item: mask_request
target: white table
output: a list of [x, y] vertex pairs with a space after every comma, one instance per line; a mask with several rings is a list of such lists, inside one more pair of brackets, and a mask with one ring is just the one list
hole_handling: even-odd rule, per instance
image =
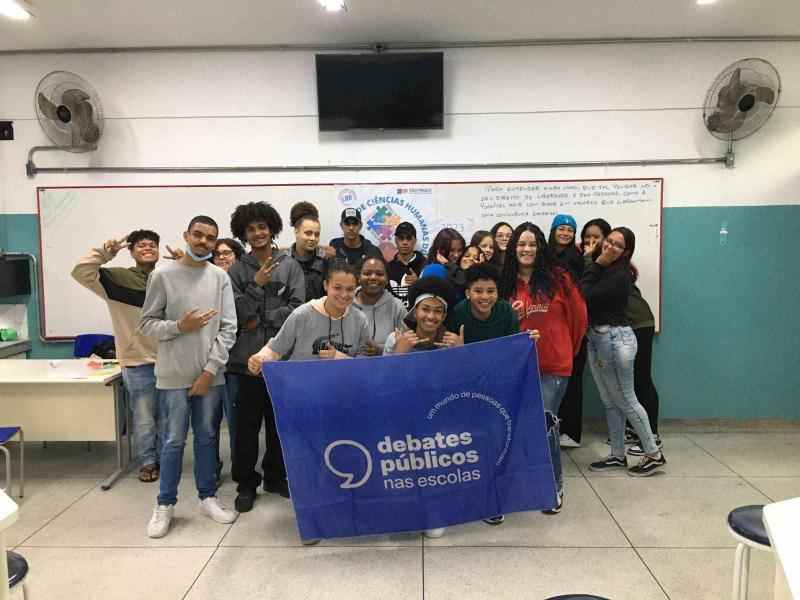
[[[121, 427], [128, 419], [128, 406], [121, 375], [121, 368], [117, 365], [97, 370], [88, 368], [86, 359], [65, 360], [0, 360], [0, 425], [7, 426], [19, 425], [23, 427], [26, 441], [112, 441], [116, 442], [117, 468], [102, 484], [102, 489], [108, 490], [126, 469], [131, 453], [130, 438], [128, 434], [128, 452], [123, 451]], [[128, 422], [127, 432], [132, 431]]]
[[774, 596], [776, 600], [800, 600], [800, 497], [766, 505], [763, 510], [763, 519], [771, 544], [776, 556], [776, 567]]

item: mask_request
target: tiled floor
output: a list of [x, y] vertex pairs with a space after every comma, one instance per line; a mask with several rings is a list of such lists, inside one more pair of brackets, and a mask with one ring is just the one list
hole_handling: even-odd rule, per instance
[[[6, 541], [25, 556], [32, 567], [27, 581], [32, 598], [181, 600], [234, 599], [423, 599], [542, 599], [559, 594], [589, 592], [615, 600], [719, 600], [730, 598], [734, 540], [727, 534], [726, 515], [735, 506], [800, 496], [800, 431], [775, 433], [664, 434], [667, 474], [645, 479], [589, 472], [586, 465], [608, 451], [600, 435], [587, 435], [582, 448], [565, 452], [566, 496], [564, 511], [555, 517], [532, 513], [509, 515], [504, 525], [492, 528], [481, 523], [450, 528], [440, 540], [427, 540], [412, 534], [330, 541], [311, 548], [299, 545], [290, 503], [273, 495], [260, 497], [255, 509], [230, 526], [217, 525], [196, 512], [189, 455], [173, 530], [163, 540], [151, 540], [144, 535], [157, 487], [127, 476], [108, 492], [101, 491], [97, 482], [113, 469], [113, 447], [96, 443], [89, 452], [85, 444], [28, 444], [26, 495], [20, 502], [20, 519], [7, 533]], [[754, 551], [751, 567], [751, 600], [767, 600], [772, 594], [773, 561], [770, 555]], [[235, 491], [227, 476], [220, 494], [225, 503], [232, 504]]]

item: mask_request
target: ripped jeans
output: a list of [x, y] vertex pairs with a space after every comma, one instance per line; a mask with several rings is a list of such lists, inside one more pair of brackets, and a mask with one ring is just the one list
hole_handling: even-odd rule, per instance
[[567, 387], [569, 377], [541, 374], [541, 389], [547, 429], [547, 434], [553, 469], [554, 478], [559, 492], [563, 489], [563, 481], [560, 446], [560, 436], [558, 416], [559, 408]]

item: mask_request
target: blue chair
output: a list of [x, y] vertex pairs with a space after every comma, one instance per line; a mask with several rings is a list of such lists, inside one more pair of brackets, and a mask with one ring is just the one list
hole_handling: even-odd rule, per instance
[[4, 490], [10, 497], [12, 494], [11, 481], [11, 460], [10, 453], [6, 445], [15, 435], [19, 434], [20, 448], [20, 498], [24, 497], [24, 435], [22, 427], [17, 426], [11, 427], [0, 427], [0, 451], [4, 455], [6, 471], [6, 484]]
[[82, 334], [75, 337], [74, 342], [74, 347], [73, 356], [76, 358], [86, 358], [91, 356], [92, 351], [98, 344], [114, 340], [113, 336], [105, 334]]
[[763, 551], [772, 552], [771, 544], [763, 520], [763, 505], [750, 505], [737, 508], [731, 511], [728, 516], [729, 533], [738, 541], [735, 555], [732, 600], [746, 600], [748, 595], [749, 579], [750, 549], [755, 548]]

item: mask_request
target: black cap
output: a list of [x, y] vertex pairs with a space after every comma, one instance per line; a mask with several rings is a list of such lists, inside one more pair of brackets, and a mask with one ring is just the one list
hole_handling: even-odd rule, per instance
[[395, 236], [401, 236], [413, 238], [417, 238], [417, 233], [415, 227], [409, 222], [401, 222], [397, 227], [395, 231]]
[[342, 211], [341, 216], [340, 222], [344, 223], [347, 219], [353, 219], [360, 223], [362, 222], [361, 214], [359, 210], [355, 208], [347, 208]]

